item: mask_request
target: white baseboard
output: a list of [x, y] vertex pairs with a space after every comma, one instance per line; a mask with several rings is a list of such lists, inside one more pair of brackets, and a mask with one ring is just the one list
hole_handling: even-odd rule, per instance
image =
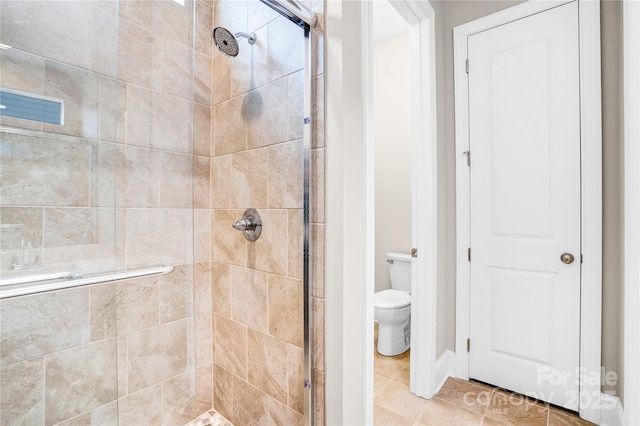
[[623, 406], [619, 398], [615, 396], [603, 393], [601, 396], [601, 426], [621, 426], [625, 424], [625, 418]]
[[455, 377], [455, 353], [450, 350], [446, 350], [436, 363], [435, 368], [435, 382], [436, 386], [435, 390], [434, 395], [437, 394], [440, 389], [445, 382], [448, 377]]

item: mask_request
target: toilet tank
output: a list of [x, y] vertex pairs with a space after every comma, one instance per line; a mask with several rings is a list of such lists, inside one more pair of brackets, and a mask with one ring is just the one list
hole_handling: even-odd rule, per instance
[[410, 292], [411, 290], [411, 257], [409, 254], [399, 253], [386, 253], [389, 265], [390, 279], [391, 287], [394, 289]]

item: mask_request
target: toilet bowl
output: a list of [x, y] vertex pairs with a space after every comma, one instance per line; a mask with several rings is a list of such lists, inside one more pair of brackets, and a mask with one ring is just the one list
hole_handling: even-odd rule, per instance
[[377, 351], [382, 355], [389, 356], [399, 355], [410, 348], [410, 324], [411, 302], [410, 288], [411, 284], [411, 258], [409, 254], [395, 253], [387, 253], [387, 261], [389, 265], [391, 289], [381, 291], [374, 294], [374, 319], [379, 323]]

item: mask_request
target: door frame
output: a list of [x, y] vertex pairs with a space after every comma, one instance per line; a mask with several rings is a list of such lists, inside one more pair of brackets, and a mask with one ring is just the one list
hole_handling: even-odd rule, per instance
[[637, 261], [640, 255], [640, 184], [640, 124], [637, 118], [640, 114], [640, 2], [626, 1], [623, 4], [624, 34], [624, 137], [625, 179], [624, 183], [625, 215], [624, 224], [625, 236], [624, 317], [624, 390], [626, 425], [640, 424], [640, 366], [637, 361], [640, 357], [640, 313], [637, 308], [640, 303], [640, 290], [638, 286], [640, 279], [640, 266]]
[[[467, 351], [467, 340], [469, 336], [470, 274], [467, 250], [470, 246], [470, 175], [465, 152], [469, 150], [468, 90], [466, 67], [468, 36], [574, 1], [578, 1], [579, 17], [580, 96], [581, 118], [580, 122], [581, 144], [581, 230], [583, 262], [581, 275], [580, 326], [580, 371], [588, 377], [600, 377], [601, 359], [602, 275], [602, 171], [601, 116], [600, 19], [600, 0], [563, 0], [557, 1], [531, 0], [526, 2], [454, 28], [455, 139], [456, 143], [456, 341], [456, 376], [463, 379], [469, 379], [469, 355]], [[580, 386], [579, 405], [580, 417], [600, 425], [600, 383], [592, 380]]]
[[[411, 111], [412, 133], [411, 137], [412, 167], [411, 209], [412, 213], [412, 242], [419, 251], [418, 257], [412, 259], [411, 271], [412, 281], [410, 377], [410, 391], [421, 397], [431, 398], [436, 390], [435, 372], [436, 356], [436, 313], [437, 239], [431, 237], [437, 234], [437, 185], [438, 179], [437, 156], [435, 48], [435, 12], [428, 0], [388, 0], [390, 5], [402, 16], [409, 28], [411, 68]], [[365, 321], [367, 347], [374, 347], [373, 323], [374, 317], [373, 297], [375, 290], [375, 262], [373, 246], [375, 238], [373, 111], [372, 107], [374, 42], [373, 33], [373, 7], [371, 2], [362, 2], [364, 59], [365, 151], [366, 165], [365, 192], [367, 200], [365, 217], [367, 233], [366, 284], [367, 313]], [[373, 374], [369, 374], [366, 399], [371, 408], [366, 411], [373, 413]], [[373, 352], [369, 350], [365, 364], [370, 366], [373, 373]], [[425, 183], [417, 186], [417, 182]]]

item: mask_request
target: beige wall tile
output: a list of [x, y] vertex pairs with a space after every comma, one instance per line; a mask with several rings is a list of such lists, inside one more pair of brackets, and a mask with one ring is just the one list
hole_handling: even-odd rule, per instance
[[325, 149], [316, 149], [311, 151], [311, 205], [311, 222], [320, 223], [324, 223], [325, 219]]
[[288, 91], [288, 139], [290, 140], [303, 138], [304, 122], [304, 73], [302, 70], [292, 74], [287, 77]]
[[117, 59], [117, 54], [118, 46], [116, 42], [118, 38], [118, 29], [117, 24], [118, 20], [115, 10], [106, 10], [99, 7], [93, 7], [93, 24], [91, 38], [92, 43], [91, 56], [91, 71], [113, 77], [117, 75], [118, 64]]
[[99, 341], [108, 338], [115, 337], [117, 332], [116, 319], [116, 286], [111, 283], [107, 284], [94, 286], [89, 287], [90, 295], [90, 341]]
[[249, 207], [258, 208], [265, 208], [267, 204], [267, 183], [268, 159], [266, 150], [251, 150], [230, 155], [212, 158], [212, 183], [211, 187], [212, 197], [212, 204], [214, 208], [238, 208], [245, 209]]
[[[162, 86], [162, 40], [161, 36], [147, 29], [128, 20], [120, 18], [118, 22], [118, 78], [122, 80], [156, 90], [160, 90]], [[147, 3], [151, 5], [156, 3], [137, 1], [129, 4], [138, 6]]]
[[316, 406], [316, 424], [325, 424], [325, 415], [326, 411], [325, 398], [325, 373], [314, 369], [314, 387]]
[[2, 391], [0, 395], [0, 422], [4, 425], [39, 425], [44, 424], [44, 361], [41, 357], [5, 366], [0, 368], [0, 387]]
[[192, 420], [211, 407], [197, 400], [195, 392], [195, 377], [193, 372], [189, 372], [162, 383], [162, 425], [180, 425], [185, 424]]
[[268, 424], [278, 425], [301, 426], [305, 424], [305, 420], [303, 415], [297, 412], [292, 410], [285, 405], [269, 397], [269, 415]]
[[54, 424], [94, 409], [117, 399], [117, 378], [113, 373], [116, 369], [116, 339], [109, 339], [45, 356], [45, 424]]
[[213, 6], [211, 2], [198, 0], [194, 3], [196, 8], [195, 13], [196, 18], [195, 25], [195, 48], [200, 51], [209, 55], [212, 55], [212, 47], [213, 45], [212, 40]]
[[325, 292], [325, 224], [311, 224], [312, 257], [311, 261], [312, 267], [311, 276], [312, 290], [312, 295], [319, 298], [324, 298]]
[[194, 209], [194, 259], [196, 262], [207, 261], [211, 260], [211, 210], [205, 209]]
[[248, 30], [247, 25], [247, 0], [221, 0], [216, 2], [216, 5], [214, 13], [214, 26], [223, 26], [229, 29], [233, 33], [241, 31], [245, 32]]
[[288, 93], [287, 95], [287, 79], [280, 79], [267, 85], [252, 91], [247, 94], [243, 115], [247, 121], [248, 125], [247, 140], [247, 148], [253, 148], [260, 147], [279, 143], [287, 140], [288, 132], [288, 118], [284, 111], [287, 111]]
[[163, 38], [162, 65], [162, 92], [185, 99], [191, 99], [192, 63], [192, 51], [188, 45], [173, 40], [169, 38]]
[[148, 328], [129, 334], [128, 339], [128, 388], [131, 393], [152, 385], [156, 384], [187, 371], [188, 361], [188, 319], [168, 323], [155, 327]]
[[325, 20], [324, 1], [320, 1], [318, 2], [314, 2], [312, 10], [315, 12], [318, 19], [317, 25], [318, 31], [314, 32], [315, 37], [312, 38], [313, 50], [316, 54], [314, 58], [312, 58], [312, 75], [317, 75], [325, 73], [325, 39], [326, 29]]
[[93, 425], [108, 426], [117, 424], [118, 420], [118, 407], [117, 402], [114, 401], [97, 408], [89, 412], [73, 418], [59, 424], [61, 426], [80, 426]]
[[233, 319], [258, 330], [267, 331], [268, 326], [267, 322], [268, 302], [267, 304], [268, 276], [265, 272], [231, 265], [230, 271], [232, 314]]
[[126, 89], [126, 117], [125, 140], [128, 145], [132, 145], [144, 147], [150, 146], [150, 140], [152, 136], [153, 118], [153, 92], [146, 88], [132, 84], [127, 84]]
[[117, 355], [116, 354], [117, 367], [118, 398], [129, 394], [128, 383], [128, 339], [126, 335], [121, 335], [116, 338], [116, 343]]
[[280, 14], [264, 4], [259, 0], [248, 0], [248, 31], [254, 31], [280, 16]]
[[214, 408], [227, 419], [233, 419], [233, 374], [216, 364], [214, 364], [214, 375], [215, 379], [214, 384]]
[[[2, 63], [2, 68], [0, 71], [0, 86], [4, 88], [25, 91], [35, 94], [43, 94], [44, 86], [45, 59], [43, 57], [16, 49], [0, 49], [0, 63]], [[4, 42], [4, 31], [0, 29], [0, 34], [2, 34]], [[2, 17], [2, 23], [4, 24], [4, 20]], [[3, 4], [3, 13], [5, 9]]]
[[227, 317], [231, 317], [231, 298], [230, 275], [230, 268], [229, 264], [213, 262], [211, 271], [212, 285], [212, 306], [214, 312]]
[[303, 368], [304, 364], [303, 355], [304, 357], [303, 349], [299, 347], [291, 345], [288, 345], [287, 359], [288, 393], [288, 400], [287, 405], [295, 411], [301, 414], [304, 412], [304, 389], [303, 385], [304, 381], [304, 372]]
[[191, 10], [192, 2], [185, 2], [184, 6], [170, 0], [160, 0], [152, 2], [144, 0], [132, 0], [129, 5], [128, 18], [132, 21], [147, 28], [157, 34], [180, 42], [184, 44], [188, 44], [191, 32], [190, 23]]
[[247, 125], [243, 115], [244, 103], [244, 96], [240, 96], [215, 106], [214, 111], [214, 117], [213, 121], [215, 154], [217, 156], [240, 151], [246, 149], [247, 133]]
[[195, 317], [194, 326], [195, 338], [195, 363], [197, 368], [209, 365], [213, 362], [213, 345], [212, 322], [212, 312], [211, 312], [197, 314]]
[[177, 265], [172, 273], [165, 275], [159, 277], [159, 318], [161, 323], [169, 322], [193, 316], [194, 308], [193, 265]]
[[95, 144], [91, 142], [82, 140], [67, 140], [63, 143], [56, 139], [38, 138], [27, 136], [4, 134], [3, 139], [4, 149], [10, 152], [30, 152], [29, 156], [19, 158], [15, 156], [4, 159], [0, 171], [0, 177], [3, 187], [3, 205], [45, 206], [88, 206], [91, 183], [89, 179], [92, 174], [89, 168], [91, 162]]
[[301, 280], [275, 275], [269, 275], [268, 303], [269, 321], [269, 332], [270, 334], [299, 347], [303, 347], [303, 319], [304, 315], [303, 298], [303, 286]]
[[[279, 78], [288, 75], [303, 68], [303, 51], [304, 35], [302, 29], [294, 25], [290, 25], [285, 17], [280, 17], [269, 24], [269, 39], [270, 43], [269, 56], [269, 81], [273, 81]], [[292, 54], [292, 52], [301, 52], [298, 54]]]
[[210, 55], [196, 50], [195, 53], [195, 74], [193, 79], [194, 83], [194, 100], [200, 104], [211, 105], [212, 75], [212, 59]]
[[209, 157], [201, 157], [197, 156], [193, 158], [194, 190], [194, 208], [207, 209], [210, 207], [210, 169], [211, 169]]
[[257, 424], [266, 424], [268, 419], [268, 396], [258, 389], [254, 387], [238, 377], [233, 376], [233, 395], [234, 399], [233, 408], [234, 411], [232, 420], [234, 424], [240, 425]]
[[44, 208], [44, 247], [55, 247], [92, 244], [101, 243], [113, 243], [115, 240], [115, 221], [113, 209], [104, 208]]
[[251, 90], [262, 86], [268, 82], [268, 29], [265, 27], [255, 31], [256, 37], [256, 41], [254, 45], [250, 45], [243, 39], [239, 39], [239, 52], [237, 56], [231, 60], [231, 83], [232, 89], [231, 96], [237, 96], [243, 94]]
[[4, 252], [6, 252], [19, 263], [24, 263], [23, 256], [22, 244], [27, 242], [31, 243], [33, 250], [38, 251], [37, 255], [41, 257], [40, 248], [43, 243], [43, 223], [44, 209], [37, 207], [0, 207], [0, 222], [3, 226], [0, 230], [0, 249]]
[[249, 265], [261, 270], [284, 275], [288, 273], [288, 212], [285, 210], [262, 210], [260, 212], [263, 224], [262, 232], [260, 238], [249, 246], [248, 254], [249, 258]]
[[248, 382], [259, 389], [286, 405], [288, 396], [287, 365], [287, 345], [279, 339], [249, 328], [248, 331]]
[[303, 276], [303, 225], [303, 213], [302, 209], [290, 209], [288, 212], [288, 231], [289, 235], [288, 242], [288, 276], [301, 279]]
[[315, 88], [314, 92], [316, 95], [316, 100], [315, 105], [312, 105], [312, 131], [314, 134], [315, 139], [312, 148], [321, 148], [325, 147], [325, 92], [324, 73], [316, 78], [313, 79], [312, 84]]
[[195, 276], [194, 274], [195, 282], [195, 303], [196, 313], [201, 313], [210, 312], [212, 309], [212, 300], [211, 277], [211, 262], [201, 262], [194, 265]]
[[152, 277], [148, 278], [142, 278], [115, 284], [116, 288], [116, 316], [117, 330], [118, 334], [124, 334], [143, 329], [155, 326], [159, 323], [159, 277]]
[[313, 318], [315, 335], [314, 338], [315, 363], [314, 368], [320, 371], [325, 371], [325, 306], [324, 299], [313, 297], [312, 300]]
[[[202, 176], [195, 175], [194, 167], [198, 164], [191, 155], [180, 154], [167, 152], [161, 152], [160, 193], [160, 207], [169, 208], [191, 208], [194, 204], [194, 177], [197, 185]], [[198, 168], [198, 173], [201, 173], [201, 168]]]
[[49, 293], [32, 296], [26, 298], [6, 299], [0, 304], [2, 311], [2, 326], [0, 330], [0, 364], [4, 365], [14, 362], [32, 358], [88, 343], [90, 331], [89, 304], [89, 291], [87, 287], [82, 289]]
[[116, 193], [117, 205], [129, 207], [158, 207], [160, 198], [161, 153], [157, 151], [139, 147], [119, 145], [117, 148], [117, 184]]
[[132, 267], [153, 264], [182, 264], [192, 260], [193, 252], [193, 216], [190, 209], [127, 209], [126, 216], [127, 266]]
[[[215, 314], [214, 319], [215, 364], [236, 375], [242, 378], [247, 378], [247, 327], [240, 323], [231, 320], [221, 315]], [[216, 378], [220, 377], [216, 372]]]
[[211, 123], [212, 119], [211, 112], [211, 107], [196, 103], [193, 104], [194, 112], [194, 154], [200, 156], [204, 156], [208, 157], [212, 155], [211, 132]]
[[243, 210], [215, 210], [212, 219], [212, 255], [214, 262], [229, 263], [244, 266], [247, 262], [247, 240], [243, 237], [242, 233], [232, 228], [232, 224], [242, 217]]
[[[108, 49], [115, 46], [115, 17], [105, 13], [102, 9], [96, 9], [88, 2], [73, 3], [65, 2], [4, 2], [0, 27], [0, 37], [4, 43], [18, 49], [88, 69], [92, 69], [92, 65], [96, 65], [96, 71], [105, 72], [110, 70], [114, 63], [109, 63], [108, 69], [104, 61], [116, 51]], [[33, 31], [34, 16], [42, 17], [38, 22], [38, 31]], [[83, 38], [78, 38], [77, 34], [83, 34]], [[100, 43], [108, 45], [100, 47]], [[75, 31], [68, 31], [71, 27]], [[42, 34], [48, 36], [43, 39]], [[56, 40], [51, 44], [49, 40]]]
[[[196, 390], [196, 398], [198, 406], [205, 407], [204, 411], [213, 407], [213, 369], [212, 358], [209, 364], [196, 368], [195, 372]], [[203, 412], [198, 412], [197, 415], [201, 414]]]
[[279, 144], [268, 148], [269, 165], [268, 170], [268, 200], [269, 208], [302, 208], [303, 188], [303, 140]]
[[216, 105], [230, 99], [232, 90], [231, 69], [231, 65], [234, 58], [230, 58], [222, 54], [216, 54], [212, 59], [212, 81], [211, 85], [212, 89], [212, 105]]
[[153, 426], [161, 425], [161, 385], [156, 385], [128, 395], [118, 400], [118, 425]]
[[153, 92], [153, 110], [150, 146], [154, 148], [184, 153], [188, 152], [189, 140], [189, 130], [192, 119], [192, 114], [188, 100], [160, 93]]
[[125, 140], [126, 107], [127, 93], [127, 86], [125, 82], [116, 80], [105, 76], [100, 76], [99, 79], [99, 134], [99, 139], [103, 141], [116, 141], [122, 144]]

